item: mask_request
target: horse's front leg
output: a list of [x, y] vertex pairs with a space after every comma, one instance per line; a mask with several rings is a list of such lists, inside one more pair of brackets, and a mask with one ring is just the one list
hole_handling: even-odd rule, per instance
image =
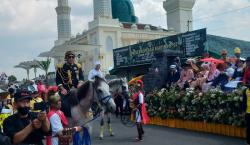
[[100, 129], [100, 135], [99, 136], [101, 141], [103, 139], [104, 135], [104, 118], [105, 114], [103, 110], [100, 115], [101, 116]]
[[114, 136], [114, 134], [112, 130], [111, 121], [111, 113], [109, 111], [107, 114], [107, 122], [108, 128], [110, 135], [110, 136]]

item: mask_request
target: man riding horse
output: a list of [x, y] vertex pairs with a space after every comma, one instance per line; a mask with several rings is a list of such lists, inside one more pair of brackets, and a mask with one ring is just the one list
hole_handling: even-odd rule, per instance
[[[67, 97], [67, 96], [71, 89], [78, 88], [82, 83], [83, 85], [84, 78], [82, 68], [80, 64], [79, 63], [75, 63], [75, 54], [71, 51], [67, 51], [65, 54], [65, 63], [63, 64], [59, 64], [57, 65], [56, 78], [56, 83], [59, 88], [59, 92], [62, 98]], [[62, 104], [62, 109], [66, 116], [71, 116], [71, 112], [67, 111], [66, 111], [69, 106]]]

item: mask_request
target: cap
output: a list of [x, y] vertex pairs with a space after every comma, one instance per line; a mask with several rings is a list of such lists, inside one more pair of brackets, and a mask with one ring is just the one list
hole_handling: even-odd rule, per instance
[[176, 65], [170, 65], [170, 67], [171, 69], [175, 69], [176, 67]]
[[65, 54], [65, 59], [70, 55], [76, 56], [75, 55], [72, 51], [67, 51]]
[[235, 47], [234, 52], [234, 53], [238, 54], [236, 53], [241, 53], [241, 49], [239, 47]]
[[239, 60], [245, 62], [247, 60], [245, 58], [241, 57], [240, 56]]
[[31, 100], [29, 99], [31, 99], [31, 95], [30, 94], [27, 90], [21, 89], [22, 90], [17, 90], [17, 91], [14, 95], [14, 101], [16, 102], [21, 101], [27, 99]]
[[101, 65], [101, 62], [100, 61], [96, 61], [95, 64], [95, 66], [100, 65]]

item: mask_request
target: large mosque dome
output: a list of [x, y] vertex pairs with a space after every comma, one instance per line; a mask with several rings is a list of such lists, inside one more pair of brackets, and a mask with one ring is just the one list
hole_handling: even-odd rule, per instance
[[117, 19], [118, 18], [120, 22], [125, 22], [136, 23], [138, 22], [138, 18], [135, 16], [134, 7], [131, 1], [129, 0], [112, 0], [112, 15], [114, 19]]

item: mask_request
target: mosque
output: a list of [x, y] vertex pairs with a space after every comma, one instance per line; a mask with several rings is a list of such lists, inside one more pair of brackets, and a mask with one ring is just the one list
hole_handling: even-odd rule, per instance
[[[89, 70], [93, 68], [94, 64], [98, 59], [101, 63], [103, 72], [107, 74], [113, 67], [113, 49], [135, 44], [138, 43], [178, 34], [192, 29], [192, 23], [190, 23], [192, 19], [192, 9], [195, 3], [195, 0], [165, 0], [162, 5], [166, 12], [168, 30], [166, 29], [148, 24], [141, 24], [138, 17], [135, 15], [133, 3], [129, 0], [93, 0], [93, 6], [94, 12], [93, 21], [88, 23], [88, 30], [82, 32], [73, 37], [71, 35], [71, 28], [70, 15], [71, 9], [68, 4], [68, 0], [58, 0], [58, 6], [56, 7], [57, 17], [57, 23], [58, 37], [53, 48], [48, 52], [44, 52], [39, 55], [41, 57], [50, 57], [54, 58], [55, 65], [64, 62], [64, 53], [69, 50], [74, 51], [77, 56], [78, 62], [82, 65], [86, 75]], [[189, 29], [187, 26], [189, 23]]]

